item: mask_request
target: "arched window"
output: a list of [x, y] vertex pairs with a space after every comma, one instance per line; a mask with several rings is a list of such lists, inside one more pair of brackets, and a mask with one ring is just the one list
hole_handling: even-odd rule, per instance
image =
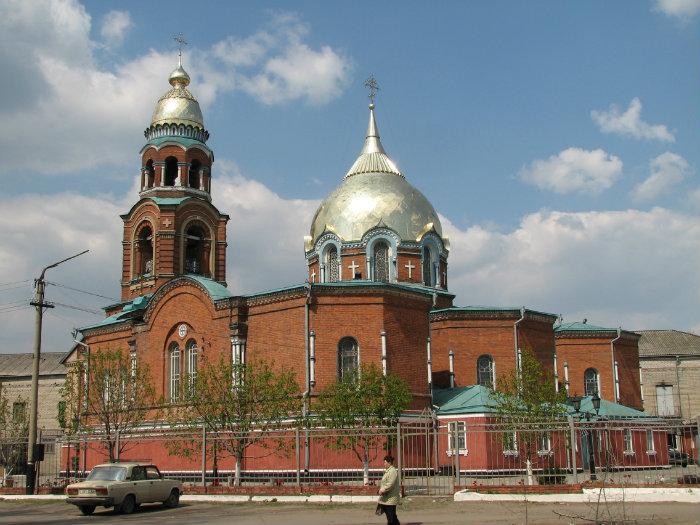
[[148, 226], [144, 226], [139, 233], [137, 244], [137, 265], [136, 270], [139, 276], [150, 276], [153, 272], [153, 237], [151, 228]]
[[196, 381], [198, 365], [198, 348], [195, 340], [191, 339], [186, 343], [186, 354], [188, 390], [191, 392]]
[[356, 377], [359, 367], [359, 351], [357, 341], [351, 337], [345, 337], [340, 340], [338, 347], [338, 378], [341, 380]]
[[373, 264], [373, 277], [375, 281], [380, 281], [389, 282], [389, 245], [384, 241], [379, 241], [374, 245]]
[[326, 272], [326, 282], [335, 282], [339, 281], [339, 274], [338, 251], [335, 245], [331, 245], [326, 252], [325, 262]]
[[200, 189], [200, 175], [201, 163], [197, 160], [193, 160], [190, 165], [188, 176], [188, 186], [191, 188]]
[[200, 274], [204, 274], [206, 268], [204, 268], [204, 245], [205, 237], [203, 229], [199, 226], [193, 225], [186, 230], [185, 237], [185, 273]]
[[584, 374], [584, 394], [587, 396], [593, 396], [599, 393], [599, 375], [597, 370], [593, 368], [588, 368]]
[[163, 183], [164, 186], [174, 186], [178, 175], [178, 163], [176, 158], [171, 156], [165, 159], [165, 175]]
[[180, 384], [180, 349], [177, 343], [173, 342], [169, 347], [168, 351], [169, 375], [168, 373], [169, 381], [169, 399], [171, 403], [179, 402]]
[[144, 183], [146, 188], [151, 188], [154, 186], [155, 172], [154, 166], [153, 164], [153, 160], [148, 160], [145, 167], [145, 179]]
[[426, 286], [435, 286], [435, 273], [434, 271], [430, 248], [424, 245], [422, 255], [422, 262], [423, 284]]
[[495, 383], [493, 358], [489, 355], [481, 355], [477, 361], [477, 382], [479, 385], [493, 389]]

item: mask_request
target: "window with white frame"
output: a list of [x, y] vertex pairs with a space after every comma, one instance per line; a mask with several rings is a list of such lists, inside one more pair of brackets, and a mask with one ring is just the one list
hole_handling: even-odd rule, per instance
[[584, 392], [585, 396], [593, 396], [599, 393], [599, 375], [597, 370], [593, 368], [588, 368], [584, 374]]
[[179, 346], [176, 342], [172, 342], [168, 350], [169, 358], [169, 398], [171, 403], [179, 402], [180, 380], [180, 350]]
[[356, 378], [359, 367], [359, 350], [357, 341], [351, 337], [345, 337], [340, 340], [338, 347], [338, 378], [341, 380], [349, 378]]
[[489, 355], [481, 355], [477, 361], [477, 384], [492, 389], [494, 388], [495, 381], [494, 366], [493, 358]]
[[647, 431], [646, 429], [646, 447], [647, 453], [654, 453], [655, 451], [654, 435], [653, 430], [648, 429]]
[[198, 364], [198, 348], [195, 340], [191, 339], [187, 342], [186, 347], [187, 374], [188, 387], [191, 393], [196, 381]]
[[624, 429], [623, 440], [624, 438], [624, 450], [625, 454], [634, 454], [633, 445], [633, 438], [631, 429]]
[[505, 432], [502, 434], [503, 450], [503, 454], [517, 454], [517, 432]]
[[[466, 423], [463, 421], [448, 422], [448, 453], [466, 453], [467, 449], [466, 440]], [[455, 436], [456, 438], [456, 444], [455, 441]]]
[[537, 445], [538, 449], [538, 452], [543, 453], [547, 453], [551, 451], [551, 442], [550, 435], [547, 431], [538, 435]]

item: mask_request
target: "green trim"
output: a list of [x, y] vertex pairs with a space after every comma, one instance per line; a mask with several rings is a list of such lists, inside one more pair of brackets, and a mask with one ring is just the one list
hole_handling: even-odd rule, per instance
[[[432, 310], [431, 314], [435, 314], [449, 312], [463, 312], [467, 313], [472, 312], [476, 313], [480, 312], [511, 313], [520, 315], [521, 311], [521, 307], [501, 307], [493, 306], [471, 305], [461, 307], [454, 307]], [[556, 314], [525, 308], [525, 313], [540, 315], [556, 318], [559, 316]]]

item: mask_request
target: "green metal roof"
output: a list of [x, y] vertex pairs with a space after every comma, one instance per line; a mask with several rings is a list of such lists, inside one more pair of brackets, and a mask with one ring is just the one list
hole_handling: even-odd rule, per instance
[[[491, 389], [478, 385], [433, 390], [433, 403], [437, 408], [437, 415], [477, 414], [495, 414], [497, 405], [493, 397]], [[599, 413], [595, 415], [591, 396], [582, 397], [579, 414], [574, 411], [573, 406], [569, 404], [565, 405], [566, 411], [569, 415], [575, 416], [587, 413], [591, 414], [593, 419], [655, 418], [653, 416], [626, 406], [601, 399]]]
[[127, 321], [129, 319], [133, 316], [132, 312], [145, 309], [152, 295], [152, 293], [144, 296], [140, 296], [130, 301], [125, 301], [121, 311], [110, 316], [97, 323], [79, 328], [79, 332], [86, 330], [107, 326]]
[[443, 296], [454, 297], [454, 295], [444, 290], [417, 284], [399, 283], [391, 283], [379, 281], [356, 279], [333, 282], [319, 283], [314, 283], [312, 287], [317, 287], [322, 288], [326, 287], [330, 288], [337, 287], [345, 288], [364, 287], [375, 287], [379, 288], [386, 287], [411, 291], [429, 295], [435, 294]]
[[493, 398], [491, 389], [480, 385], [471, 385], [471, 386], [442, 389], [433, 389], [433, 403], [437, 408], [437, 415], [454, 414], [491, 413], [495, 412], [496, 404]]
[[154, 138], [147, 142], [142, 150], [151, 145], [155, 146], [159, 146], [164, 143], [173, 142], [181, 144], [187, 148], [194, 146], [198, 146], [210, 151], [210, 150], [205, 144], [200, 141], [194, 139], [178, 136], [161, 136], [163, 137]]
[[191, 198], [190, 196], [186, 196], [182, 197], [145, 197], [151, 200], [155, 203], [160, 206], [167, 205], [178, 205], [183, 202]]
[[617, 332], [617, 328], [607, 328], [589, 324], [581, 322], [571, 322], [558, 325], [554, 327], [555, 332], [565, 332], [569, 331], [590, 332]]
[[233, 294], [224, 286], [220, 283], [211, 279], [195, 274], [186, 274], [184, 277], [194, 280], [203, 286], [210, 297], [214, 301], [233, 297]]
[[[469, 306], [457, 307], [451, 307], [432, 311], [432, 313], [449, 312], [507, 312], [520, 313], [522, 307], [485, 306], [483, 305], [467, 305]], [[553, 317], [559, 317], [555, 314], [525, 308], [526, 313], [536, 314]]]

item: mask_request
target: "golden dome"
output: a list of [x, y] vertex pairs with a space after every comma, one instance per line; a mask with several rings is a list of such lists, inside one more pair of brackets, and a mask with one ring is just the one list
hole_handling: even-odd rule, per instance
[[403, 241], [416, 242], [423, 234], [432, 229], [442, 238], [442, 229], [438, 215], [426, 197], [409, 183], [405, 179], [382, 147], [374, 115], [374, 104], [370, 108], [370, 119], [364, 146], [358, 158], [346, 175], [343, 183], [323, 201], [315, 214], [311, 227], [311, 242], [314, 243], [326, 230], [334, 232], [344, 241], [359, 241], [367, 231], [377, 226], [387, 227], [395, 231]]
[[187, 86], [190, 82], [190, 77], [180, 64], [170, 75], [169, 80], [172, 87], [168, 92], [159, 99], [155, 107], [152, 118], [151, 126], [166, 124], [180, 124], [189, 125], [204, 129], [203, 118], [199, 103], [187, 88]]

